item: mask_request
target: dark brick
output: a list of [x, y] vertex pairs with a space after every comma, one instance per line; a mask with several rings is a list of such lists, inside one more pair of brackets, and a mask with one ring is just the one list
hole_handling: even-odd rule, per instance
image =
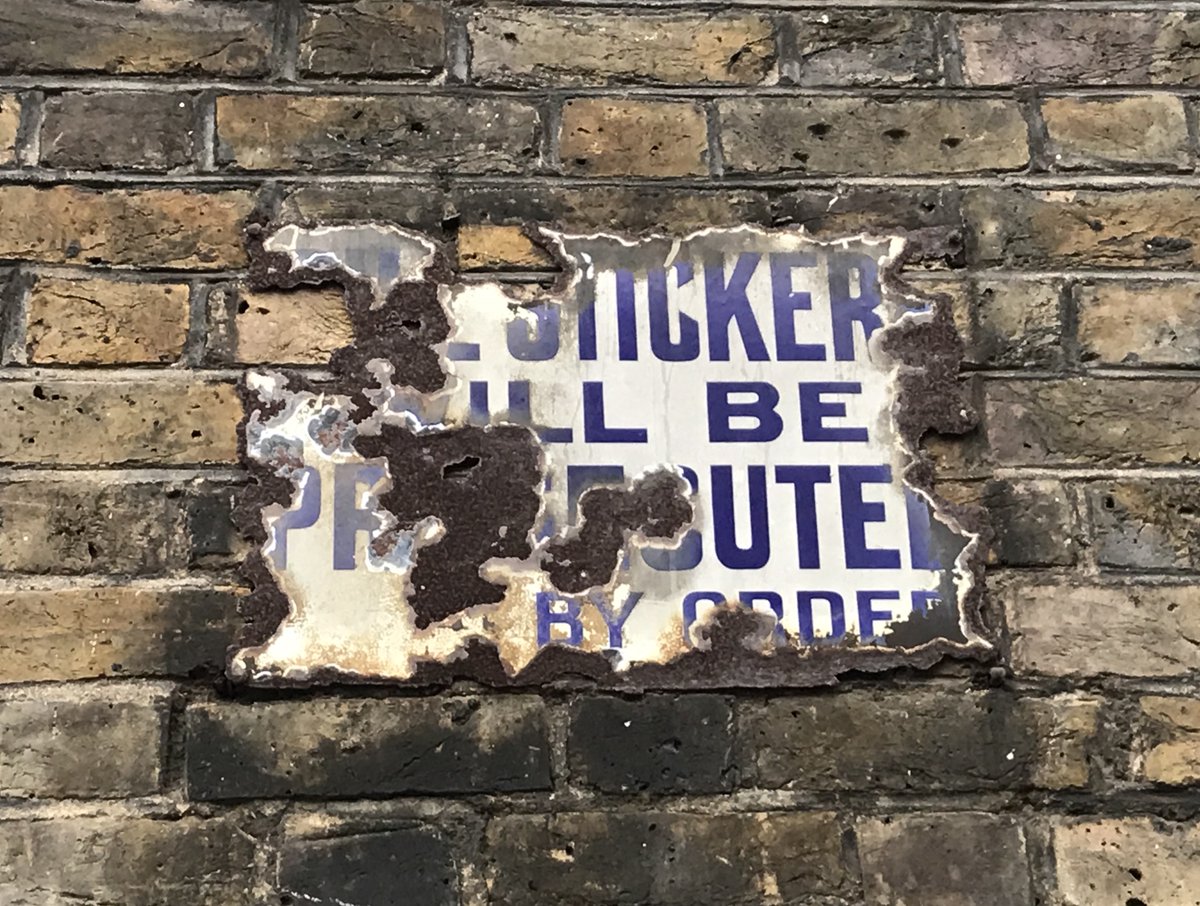
[[1078, 545], [1074, 506], [1067, 490], [1060, 482], [1049, 480], [996, 480], [979, 483], [938, 485], [941, 493], [955, 502], [981, 505], [987, 509], [990, 523], [995, 533], [992, 546], [992, 561], [1001, 565], [1026, 567], [1037, 566], [1069, 565], [1075, 563]]
[[255, 841], [229, 820], [188, 817], [158, 820], [125, 814], [111, 817], [14, 818], [0, 821], [0, 900], [11, 906], [45, 906], [70, 903], [133, 906], [163, 906], [170, 903], [191, 906], [249, 906], [263, 902], [254, 896], [252, 875], [255, 858]]
[[190, 498], [187, 507], [188, 526], [193, 562], [218, 563], [241, 557], [246, 553], [245, 542], [238, 533], [232, 519], [233, 500], [236, 490], [229, 487], [210, 487]]
[[828, 8], [822, 10], [799, 13], [790, 17], [791, 32], [794, 38], [781, 64], [782, 75], [789, 81], [806, 86], [835, 85], [894, 85], [937, 82], [941, 77], [941, 63], [937, 45], [937, 25], [934, 13], [899, 9], [869, 9], [859, 10]]
[[739, 715], [738, 763], [754, 786], [771, 789], [820, 790], [921, 791], [1073, 786], [1086, 774], [1086, 750], [1095, 731], [1094, 721], [1081, 720], [1081, 711], [1094, 712], [1092, 703], [1068, 697], [1041, 700], [1019, 699], [1004, 691], [978, 692], [909, 689], [877, 690], [808, 697], [781, 697], [762, 704], [748, 704]]
[[450, 844], [437, 830], [421, 825], [412, 825], [331, 838], [289, 840], [283, 846], [279, 857], [278, 888], [281, 895], [293, 897], [301, 903], [319, 906], [344, 906], [348, 904], [369, 904], [373, 906], [455, 906], [459, 903], [457, 870]]
[[850, 893], [852, 874], [844, 861], [840, 823], [829, 813], [782, 812], [714, 815], [667, 813], [584, 813], [498, 816], [488, 824], [486, 878], [493, 902], [522, 906], [526, 904], [681, 904], [745, 904], [765, 902], [795, 903], [807, 895]]
[[296, 189], [283, 200], [283, 218], [336, 222], [381, 219], [436, 232], [446, 224], [512, 224], [539, 223], [566, 231], [592, 229], [672, 232], [746, 222], [770, 224], [771, 213], [765, 193], [749, 190], [710, 190], [656, 186], [567, 186], [532, 183], [497, 185], [462, 181], [447, 191], [428, 186], [308, 186]]
[[135, 73], [196, 73], [231, 76], [260, 76], [267, 72], [272, 41], [275, 4], [242, 0], [235, 2], [127, 3], [104, 0], [4, 0], [4, 27], [0, 32], [0, 72]]
[[185, 567], [190, 555], [180, 494], [158, 485], [107, 482], [102, 484], [75, 479], [49, 482], [31, 480], [0, 485], [0, 570], [44, 574], [130, 574], [162, 572]]
[[50, 97], [44, 102], [45, 115], [41, 133], [41, 162], [44, 166], [95, 170], [125, 169], [167, 170], [192, 164], [197, 141], [197, 116], [192, 96], [179, 94], [80, 92]]
[[1087, 494], [1095, 536], [1095, 556], [1102, 566], [1130, 569], [1200, 569], [1200, 482], [1175, 478], [1088, 483]]
[[585, 697], [572, 706], [569, 745], [572, 768], [584, 783], [608, 792], [716, 792], [732, 786], [732, 712], [726, 699], [712, 695], [667, 696], [655, 695], [633, 701], [610, 697]]
[[201, 799], [312, 795], [346, 797], [408, 793], [446, 793], [535, 790], [550, 787], [549, 748], [543, 705], [538, 699], [506, 697], [489, 699], [314, 699], [299, 701], [200, 704], [188, 709], [187, 779], [190, 796]]
[[326, 6], [305, 6], [299, 34], [299, 62], [302, 73], [313, 75], [347, 75], [371, 77], [413, 75], [426, 75], [442, 68], [445, 55], [443, 12], [440, 4], [405, 0], [358, 0], [358, 2]]
[[1034, 906], [1023, 830], [1013, 818], [978, 813], [903, 815], [862, 820], [856, 831], [868, 906], [894, 906], [898, 904], [943, 903], [958, 906]]
[[1200, 384], [1195, 380], [1086, 380], [990, 381], [986, 383], [986, 421], [988, 441], [995, 462], [1005, 465], [1131, 464], [1170, 464], [1200, 460]]
[[513, 99], [414, 95], [331, 97], [256, 94], [220, 97], [217, 102], [218, 161], [244, 170], [283, 169], [373, 171], [440, 171], [513, 173], [531, 169], [537, 162], [539, 117], [534, 105]]

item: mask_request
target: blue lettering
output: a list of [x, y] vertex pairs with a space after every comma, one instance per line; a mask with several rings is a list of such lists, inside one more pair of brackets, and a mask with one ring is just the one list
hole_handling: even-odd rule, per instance
[[545, 361], [553, 359], [558, 354], [560, 343], [560, 311], [558, 305], [544, 304], [525, 309], [535, 315], [535, 323], [531, 327], [525, 318], [519, 315], [508, 322], [506, 335], [508, 351], [516, 359], [522, 361]]
[[886, 512], [884, 503], [863, 501], [862, 492], [863, 484], [891, 484], [891, 466], [839, 466], [839, 478], [846, 563], [847, 567], [853, 569], [900, 569], [900, 555], [898, 550], [867, 548], [865, 526], [869, 523], [880, 523], [886, 521]]
[[[537, 647], [543, 647], [553, 641], [564, 642], [569, 645], [577, 647], [583, 642], [583, 628], [580, 619], [580, 603], [576, 600], [563, 597], [551, 592], [537, 592], [535, 600], [537, 615]], [[567, 626], [568, 635], [567, 639], [552, 639], [551, 630], [552, 625]], [[555, 604], [565, 605], [563, 609], [556, 609]]]
[[873, 604], [877, 601], [898, 601], [900, 596], [898, 591], [858, 591], [857, 596], [859, 623], [859, 636], [861, 640], [876, 640], [880, 637], [876, 630], [876, 624], [889, 622], [895, 619], [896, 615], [892, 609], [882, 610], [874, 609]]
[[828, 483], [831, 478], [831, 468], [823, 466], [802, 466], [787, 465], [775, 467], [775, 479], [778, 484], [793, 484], [794, 492], [799, 569], [815, 569], [820, 567], [820, 549], [816, 514], [815, 483]]
[[288, 534], [290, 530], [308, 528], [315, 524], [321, 512], [321, 481], [320, 474], [314, 467], [303, 467], [297, 477], [299, 492], [299, 499], [295, 508], [285, 511], [275, 522], [273, 528], [274, 545], [271, 554], [272, 559], [277, 568], [283, 569], [287, 568], [288, 550]]
[[781, 361], [822, 361], [826, 359], [826, 350], [823, 344], [800, 344], [796, 342], [795, 312], [812, 309], [811, 294], [805, 291], [794, 291], [792, 284], [792, 270], [796, 268], [812, 268], [816, 266], [815, 255], [804, 253], [770, 254], [770, 266], [777, 359]]
[[[778, 390], [767, 382], [709, 382], [706, 386], [710, 442], [765, 442], [775, 440], [783, 431], [783, 420], [774, 409], [781, 399]], [[757, 425], [751, 428], [735, 428], [730, 423], [734, 417], [756, 419]], [[754, 394], [756, 400], [748, 402], [733, 402], [729, 397], [734, 394]]]
[[749, 360], [754, 361], [767, 361], [769, 356], [747, 295], [747, 287], [761, 256], [753, 253], [744, 253], [739, 256], [732, 276], [726, 284], [723, 256], [715, 255], [706, 259], [704, 267], [707, 317], [710, 357], [714, 361], [730, 361], [729, 331], [731, 320], [735, 321]]
[[[854, 324], [861, 324], [866, 340], [877, 329], [882, 327], [882, 321], [876, 310], [881, 301], [876, 262], [865, 255], [832, 255], [829, 260], [829, 282], [835, 359], [839, 361], [852, 361], [855, 357], [855, 337]], [[858, 275], [858, 295], [851, 295], [850, 276], [853, 269]]]
[[637, 322], [634, 274], [628, 270], [620, 269], [616, 271], [616, 291], [618, 338], [618, 359], [624, 361], [637, 361], [638, 355]]
[[608, 647], [613, 649], [622, 648], [624, 644], [623, 627], [626, 622], [643, 595], [641, 591], [631, 591], [622, 606], [615, 611], [609, 608], [602, 593], [598, 593], [590, 599], [602, 616], [608, 629]]
[[732, 466], [714, 464], [711, 468], [712, 501], [715, 548], [719, 562], [731, 569], [756, 569], [766, 565], [770, 555], [770, 540], [765, 466], [747, 466], [748, 476], [750, 520], [750, 544], [744, 548], [737, 544], [736, 519], [733, 498]]
[[705, 600], [717, 607], [725, 602], [725, 597], [718, 592], [706, 591], [698, 591], [687, 594], [682, 601], [683, 621], [683, 639], [689, 647], [693, 645], [690, 631], [698, 616], [698, 603]]
[[804, 642], [811, 643], [817, 640], [814, 624], [814, 601], [821, 600], [827, 604], [830, 612], [831, 634], [827, 637], [831, 640], [841, 639], [846, 634], [845, 608], [842, 597], [838, 593], [829, 591], [798, 591], [797, 598], [800, 637]]
[[[679, 312], [680, 339], [676, 342], [671, 340], [671, 324], [668, 299], [666, 270], [653, 268], [647, 275], [650, 341], [653, 354], [662, 361], [692, 361], [699, 357], [699, 325], [696, 319]], [[679, 287], [689, 283], [693, 278], [693, 268], [689, 262], [680, 262], [675, 265]]]
[[941, 570], [940, 561], [932, 555], [932, 533], [929, 508], [923, 499], [910, 489], [906, 488], [905, 495], [912, 568], [922, 570]]
[[803, 440], [807, 442], [866, 442], [868, 438], [868, 429], [857, 427], [833, 427], [823, 424], [826, 418], [842, 418], [846, 416], [846, 403], [839, 401], [825, 402], [822, 395], [836, 393], [856, 395], [861, 393], [861, 384], [856, 382], [803, 382], [799, 384], [800, 417]]
[[606, 425], [603, 392], [603, 383], [598, 381], [584, 381], [583, 388], [584, 438], [587, 443], [647, 443], [648, 433], [645, 428], [611, 428]]
[[371, 510], [358, 508], [359, 485], [373, 487], [387, 475], [385, 469], [378, 465], [350, 463], [340, 463], [335, 466], [334, 485], [333, 570], [352, 570], [356, 568], [357, 536], [359, 532], [372, 532], [378, 527], [377, 518]]

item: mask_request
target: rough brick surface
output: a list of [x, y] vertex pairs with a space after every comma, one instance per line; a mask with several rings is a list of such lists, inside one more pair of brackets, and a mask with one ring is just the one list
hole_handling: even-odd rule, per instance
[[570, 812], [551, 815], [516, 815], [499, 817], [488, 823], [486, 845], [488, 886], [496, 901], [521, 906], [551, 902], [689, 904], [700, 902], [754, 903], [768, 893], [789, 903], [807, 895], [842, 893], [849, 887], [850, 874], [841, 845], [841, 830], [835, 817], [826, 813], [758, 813], [712, 816], [657, 812], [627, 814], [600, 812]]
[[1195, 892], [1200, 886], [1200, 832], [1194, 824], [1162, 823], [1143, 817], [1096, 820], [1063, 819], [1054, 826], [1052, 836], [1057, 883], [1063, 902], [1071, 905], [1109, 902], [1183, 905], [1195, 899]]
[[446, 170], [511, 173], [531, 168], [537, 157], [538, 110], [526, 102], [500, 98], [477, 99], [411, 95], [383, 97], [300, 97], [276, 95], [235, 95], [217, 99], [218, 159], [245, 170], [302, 169], [412, 171]]
[[169, 363], [180, 359], [187, 338], [189, 314], [189, 287], [179, 283], [147, 283], [95, 278], [77, 279], [42, 277], [35, 282], [28, 296], [27, 309], [26, 349], [29, 362], [39, 364], [94, 364], [99, 365]]
[[1138, 701], [1142, 719], [1141, 750], [1137, 762], [1139, 776], [1152, 783], [1177, 785], [1194, 783], [1200, 779], [1200, 704], [1195, 699], [1175, 696], [1147, 696]]
[[1041, 785], [1071, 785], [1081, 774], [1086, 781], [1086, 750], [1095, 731], [1094, 721], [1079, 717], [1095, 708], [1089, 701], [1076, 699], [1020, 700], [1005, 693], [940, 695], [928, 690], [915, 689], [873, 693], [850, 693], [814, 700], [784, 697], [744, 709], [738, 720], [741, 731], [737, 761], [748, 774], [748, 785], [799, 790], [953, 790]]
[[13, 163], [16, 157], [16, 148], [21, 115], [21, 105], [16, 96], [11, 94], [0, 94], [0, 165], [7, 165]]
[[1005, 602], [1012, 643], [1012, 662], [1018, 673], [1038, 673], [1062, 676], [1093, 676], [1106, 674], [1157, 677], [1183, 677], [1200, 670], [1200, 651], [1192, 641], [1200, 631], [1200, 617], [1191, 606], [1197, 591], [1192, 586], [1031, 584], [1017, 583], [1005, 592]]
[[[158, 790], [165, 739], [169, 688], [111, 684], [104, 687], [36, 686], [0, 694], [0, 733], [5, 741], [0, 756], [0, 795], [16, 797], [114, 797], [148, 795]], [[89, 739], [86, 747], [78, 745], [81, 738]]]
[[518, 225], [474, 224], [462, 227], [457, 233], [457, 247], [459, 268], [463, 270], [512, 268], [517, 269], [546, 269], [554, 267], [550, 257], [545, 250], [534, 244]]
[[305, 6], [299, 36], [300, 70], [309, 75], [393, 76], [430, 74], [442, 67], [445, 57], [444, 12], [440, 4], [391, 0], [358, 0], [358, 2], [333, 6]]
[[965, 79], [972, 85], [1026, 84], [1030, 83], [1088, 85], [1194, 84], [1200, 75], [1200, 59], [1192, 41], [1199, 25], [1194, 14], [1161, 10], [1141, 13], [1061, 10], [1052, 12], [1029, 11], [964, 15], [957, 19]]
[[986, 420], [989, 443], [997, 462], [1009, 465], [1124, 464], [1169, 464], [1200, 459], [1200, 385], [1191, 380], [1158, 380], [1142, 381], [1075, 379], [1055, 381], [994, 381], [987, 384]]
[[970, 300], [971, 322], [966, 331], [970, 341], [967, 351], [968, 360], [975, 364], [1001, 368], [1027, 367], [1056, 368], [1064, 362], [1061, 285], [1055, 282], [1039, 279], [975, 279], [962, 294]]
[[583, 698], [572, 709], [568, 747], [574, 769], [584, 784], [609, 792], [716, 792], [733, 788], [734, 768], [732, 761], [732, 711], [727, 701], [717, 696], [655, 696], [631, 702], [610, 697]]
[[41, 188], [19, 185], [0, 186], [0, 207], [7, 215], [0, 219], [0, 258], [21, 258], [39, 262], [173, 267], [205, 269], [238, 266], [246, 261], [240, 229], [253, 207], [252, 196], [246, 191], [226, 190], [207, 193], [182, 189], [111, 190], [101, 191], [72, 186]]
[[1061, 482], [1046, 480], [1025, 480], [1019, 481], [993, 480], [985, 482], [941, 485], [940, 490], [949, 499], [959, 503], [982, 505], [987, 508], [995, 535], [992, 545], [993, 562], [1007, 566], [1048, 566], [1069, 565], [1075, 562], [1078, 549], [1075, 508], [1068, 491]]
[[[1200, 479], [1200, 192], [1195, 175], [1200, 12], [1173, 0], [953, 5], [949, 0], [709, 3], [547, 0], [0, 0], [0, 569], [0, 905], [109, 906], [500, 906], [1195, 906], [1200, 735]], [[230, 646], [271, 634], [283, 602], [250, 594], [253, 546], [231, 518], [250, 478], [238, 465], [239, 381], [250, 368], [286, 368], [296, 383], [328, 390], [331, 353], [355, 341], [342, 289], [333, 281], [280, 290], [247, 253], [262, 228], [386, 222], [435, 236], [466, 283], [496, 278], [537, 299], [563, 275], [537, 231], [683, 234], [716, 226], [796, 227], [828, 242], [863, 234], [904, 238], [899, 285], [940, 294], [963, 340], [963, 412], [980, 420], [964, 437], [925, 436], [940, 495], [986, 509], [993, 534], [979, 611], [996, 647], [926, 669], [848, 675], [840, 688], [603, 689], [579, 675], [549, 687], [500, 689], [441, 680], [412, 689], [309, 686], [247, 690], [222, 675]]]
[[198, 704], [188, 710], [189, 746], [187, 758], [188, 790], [193, 797], [205, 799], [301, 795], [348, 797], [372, 794], [542, 790], [550, 785], [549, 744], [543, 706], [539, 700], [526, 698], [486, 699], [459, 698], [439, 700], [408, 699], [314, 700], [303, 702]]
[[789, 21], [794, 43], [779, 67], [787, 81], [806, 86], [839, 85], [899, 85], [937, 82], [942, 72], [935, 15], [926, 11], [895, 9], [831, 9], [793, 14]]
[[473, 72], [479, 80], [505, 84], [543, 83], [573, 85], [617, 83], [637, 79], [670, 84], [754, 84], [765, 80], [773, 70], [776, 52], [772, 25], [766, 17], [746, 12], [700, 16], [679, 13], [621, 12], [505, 7], [499, 6], [475, 13], [469, 24]]
[[157, 381], [111, 384], [82, 381], [7, 381], [0, 384], [0, 410], [11, 428], [0, 444], [0, 462], [64, 465], [123, 464], [178, 464], [228, 462], [236, 460], [236, 427], [243, 414], [234, 388], [228, 384], [170, 381]]
[[1193, 281], [1125, 281], [1097, 281], [1080, 285], [1075, 292], [1080, 353], [1085, 362], [1097, 365], [1189, 366], [1200, 362], [1200, 285]]
[[116, 676], [180, 676], [223, 669], [227, 646], [241, 622], [236, 611], [240, 590], [228, 587], [173, 588], [157, 586], [109, 585], [65, 588], [33, 587], [10, 588], [0, 591], [0, 608], [5, 613], [7, 630], [0, 640], [0, 683]]
[[197, 130], [198, 124], [194, 97], [184, 94], [121, 93], [111, 92], [79, 92], [47, 98], [40, 137], [40, 159], [43, 165], [57, 168], [167, 170], [186, 166], [193, 162], [198, 144]]
[[217, 361], [247, 363], [303, 364], [327, 364], [333, 351], [352, 343], [354, 335], [341, 288], [301, 289], [288, 292], [255, 292], [227, 287], [212, 288], [208, 296], [209, 318], [208, 355]]
[[698, 104], [679, 102], [595, 99], [583, 98], [568, 101], [563, 107], [559, 151], [564, 171], [571, 173], [598, 175], [685, 176], [706, 174], [708, 156], [705, 114]]
[[113, 3], [106, 0], [67, 0], [51, 3], [34, 0], [5, 0], [5, 29], [0, 36], [0, 72], [53, 73], [175, 74], [180, 73], [239, 77], [264, 76], [268, 68], [275, 11], [273, 4], [251, 0], [222, 0], [200, 3]]
[[160, 906], [164, 903], [186, 902], [192, 906], [251, 906], [255, 901], [252, 876], [254, 847], [252, 839], [229, 820], [188, 817], [164, 820], [127, 816], [89, 816], [42, 819], [11, 817], [0, 820], [0, 900], [18, 906], [80, 902], [118, 902], [125, 906]]
[[892, 104], [856, 98], [768, 98], [719, 102], [723, 154], [727, 171], [756, 173], [790, 171], [855, 175], [920, 174], [1020, 169], [1028, 163], [1027, 128], [1016, 103], [997, 100], [911, 100]]
[[863, 821], [858, 828], [858, 841], [868, 905], [885, 906], [909, 902], [950, 903], [963, 906], [1033, 906], [1024, 835], [1019, 824], [1010, 818], [978, 813], [957, 814], [907, 815]]
[[1129, 569], [1195, 569], [1200, 562], [1200, 515], [1200, 484], [1193, 480], [1153, 481], [1128, 480], [1124, 481], [1098, 481], [1089, 485], [1087, 493], [1096, 539], [1096, 559], [1102, 566]]
[[0, 571], [45, 574], [112, 574], [155, 573], [185, 567], [191, 545], [186, 534], [182, 494], [155, 484], [97, 483], [83, 480], [31, 481], [0, 483], [0, 522], [6, 529], [0, 536]]
[[1118, 191], [1068, 189], [1052, 191], [982, 188], [967, 190], [964, 201], [964, 215], [968, 230], [968, 249], [972, 259], [981, 264], [1039, 268], [1044, 266], [1183, 267], [1197, 263], [1196, 231], [1200, 228], [1196, 191], [1189, 188], [1153, 188]]
[[1046, 149], [1047, 163], [1058, 168], [1084, 168], [1099, 169], [1126, 164], [1144, 166], [1185, 168], [1190, 165], [1187, 122], [1183, 102], [1178, 98], [1162, 95], [1108, 100], [1080, 100], [1069, 98], [1049, 98], [1042, 102], [1041, 111], [1048, 135]]
[[432, 827], [411, 824], [363, 833], [352, 833], [324, 838], [287, 840], [279, 854], [278, 888], [282, 896], [291, 896], [300, 902], [331, 906], [347, 903], [360, 904], [419, 904], [423, 906], [455, 906], [459, 903], [457, 871], [452, 847], [443, 834]]

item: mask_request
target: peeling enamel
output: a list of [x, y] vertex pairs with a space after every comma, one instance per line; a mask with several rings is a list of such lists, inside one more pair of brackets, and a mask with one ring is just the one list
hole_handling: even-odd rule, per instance
[[[987, 649], [963, 604], [976, 585], [983, 541], [925, 489], [907, 484], [906, 472], [919, 455], [896, 428], [897, 386], [905, 366], [884, 354], [881, 341], [890, 328], [935, 317], [930, 300], [889, 289], [885, 280], [903, 250], [903, 238], [849, 237], [823, 244], [798, 231], [740, 228], [703, 230], [681, 238], [629, 238], [541, 231], [569, 268], [559, 287], [533, 301], [557, 309], [559, 354], [546, 359], [517, 360], [507, 352], [506, 337], [511, 321], [531, 331], [539, 322], [533, 305], [521, 307], [500, 283], [442, 285], [438, 294], [452, 330], [436, 348], [447, 380], [441, 390], [423, 394], [394, 382], [391, 363], [376, 359], [361, 380], [373, 412], [351, 413], [348, 398], [287, 390], [284, 376], [260, 371], [247, 379], [264, 406], [284, 404], [274, 415], [249, 414], [246, 455], [294, 481], [292, 505], [267, 507], [262, 514], [269, 538], [262, 551], [291, 610], [268, 641], [236, 652], [230, 668], [235, 678], [300, 681], [326, 669], [348, 676], [406, 680], [423, 664], [460, 660], [473, 640], [493, 645], [508, 676], [518, 676], [548, 644], [604, 655], [617, 672], [707, 649], [706, 634], [721, 613], [739, 609], [735, 592], [832, 591], [845, 597], [845, 644], [878, 649], [884, 642], [866, 640], [850, 602], [863, 581], [910, 594], [953, 588], [961, 637], [950, 644]], [[793, 550], [782, 549], [761, 568], [734, 570], [722, 565], [712, 550], [713, 513], [707, 493], [690, 494], [694, 518], [669, 539], [628, 532], [609, 580], [576, 595], [555, 588], [541, 562], [552, 542], [570, 538], [579, 526], [566, 490], [568, 467], [620, 465], [625, 479], [604, 483], [626, 488], [653, 471], [667, 469], [687, 488], [683, 465], [700, 471], [725, 463], [743, 466], [888, 464], [894, 479], [878, 488], [890, 513], [905, 509], [905, 491], [912, 492], [962, 545], [952, 563], [937, 571], [908, 565], [895, 575], [859, 577], [826, 565], [817, 571], [798, 570]], [[882, 287], [878, 313], [884, 325], [862, 347], [865, 357], [841, 362], [713, 361], [662, 362], [647, 354], [634, 361], [618, 360], [615, 337], [590, 361], [575, 357], [580, 300], [591, 293], [610, 305], [615, 262], [626, 260], [644, 302], [648, 270], [694, 262], [695, 279], [675, 287], [674, 301], [699, 317], [705, 300], [700, 255], [779, 252], [815, 255], [815, 274], [824, 275], [832, 250], [869, 252], [878, 264]], [[415, 433], [453, 431], [480, 424], [574, 428], [571, 443], [542, 442], [541, 511], [528, 535], [534, 551], [525, 560], [492, 559], [479, 574], [505, 591], [500, 603], [462, 601], [453, 615], [419, 629], [410, 603], [412, 571], [423, 549], [442, 541], [447, 530], [435, 512], [407, 527], [379, 507], [379, 493], [406, 478], [354, 452], [354, 436], [376, 434], [385, 422]], [[846, 423], [868, 427], [869, 443], [805, 447], [796, 435], [757, 445], [710, 443], [704, 432], [703, 384], [710, 380], [768, 381], [781, 389], [780, 410], [795, 403], [797, 381], [836, 381], [862, 384]], [[370, 224], [347, 227], [282, 228], [265, 240], [265, 250], [289, 253], [294, 266], [345, 271], [371, 281], [377, 306], [397, 283], [421, 280], [438, 247], [423, 236], [393, 227]], [[578, 394], [581, 381], [602, 381], [623, 404], [614, 422], [652, 426], [658, 439], [645, 445], [588, 443], [581, 437]], [[385, 470], [378, 484], [355, 489], [355, 511], [369, 514], [375, 528], [356, 533], [354, 569], [332, 568], [337, 468], [373, 465]], [[756, 606], [767, 630], [743, 641], [753, 652], [769, 658], [777, 648], [825, 645], [834, 631], [831, 621], [813, 615], [813, 641], [805, 643], [796, 617], [785, 611], [781, 635], [773, 633], [774, 611]], [[278, 532], [315, 480], [321, 484], [320, 516], [311, 524], [288, 530], [288, 565], [277, 568]], [[690, 570], [666, 571], [649, 566], [647, 551], [679, 551], [692, 530], [704, 537], [704, 557]], [[550, 641], [539, 645], [539, 610], [548, 595], [573, 621], [550, 621]], [[679, 601], [689, 592], [712, 589], [724, 595], [685, 620]], [[529, 419], [500, 397], [512, 381], [530, 382]], [[869, 541], [874, 548], [904, 548], [899, 522], [890, 521]], [[497, 396], [484, 417], [474, 409], [471, 386], [483, 381]], [[828, 278], [813, 277], [810, 310], [829, 310]], [[756, 275], [752, 298], [757, 313], [771, 309], [770, 289]], [[913, 615], [900, 608], [892, 620], [873, 623], [871, 637], [878, 639]], [[611, 645], [614, 620], [634, 592], [641, 595], [619, 629], [621, 644]], [[824, 538], [841, 529], [827, 509], [816, 514]], [[773, 521], [788, 522], [782, 493], [769, 498]], [[372, 550], [371, 541], [391, 531], [396, 541], [382, 555]], [[468, 346], [479, 351], [477, 359], [450, 354]]]

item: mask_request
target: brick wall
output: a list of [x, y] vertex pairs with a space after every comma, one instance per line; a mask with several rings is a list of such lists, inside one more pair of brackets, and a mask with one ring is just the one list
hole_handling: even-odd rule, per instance
[[[1200, 379], [1200, 189], [1195, 174], [1200, 14], [1170, 3], [705, 4], [350, 2], [225, 0], [2, 0], [0, 33], [0, 412], [0, 613], [0, 902], [7, 904], [719, 904], [1192, 905], [1200, 888], [1200, 643]], [[236, 380], [246, 363], [289, 363], [318, 372], [350, 330], [337, 294], [248, 292], [241, 224], [252, 212], [283, 220], [389, 220], [455, 242], [460, 268], [535, 280], [549, 262], [519, 231], [521, 222], [667, 232], [740, 222], [804, 226], [821, 235], [904, 230], [918, 250], [908, 278], [954, 295], [982, 423], [967, 439], [931, 438], [948, 496], [985, 502], [997, 527], [987, 606], [1005, 641], [1001, 661], [849, 679], [835, 690], [610, 696], [575, 683], [501, 694], [473, 688], [258, 693], [227, 687], [219, 672], [239, 619], [235, 567], [245, 548], [229, 527], [230, 491], [238, 485]]]

